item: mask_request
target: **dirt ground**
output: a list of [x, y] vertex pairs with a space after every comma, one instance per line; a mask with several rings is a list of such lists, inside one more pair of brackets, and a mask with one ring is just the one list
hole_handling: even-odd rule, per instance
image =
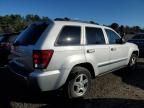
[[85, 98], [72, 100], [67, 100], [62, 98], [58, 96], [49, 95], [45, 93], [41, 94], [29, 93], [24, 87], [19, 84], [18, 85], [14, 85], [9, 77], [3, 77], [4, 75], [9, 76], [10, 74], [5, 70], [1, 71], [1, 87], [0, 104], [0, 108], [66, 108], [116, 108], [144, 108], [144, 59], [142, 58], [138, 60], [138, 65], [136, 71], [132, 73], [127, 73], [123, 68], [122, 70], [107, 74], [100, 77], [98, 77], [94, 80], [92, 82], [92, 87], [90, 93]]

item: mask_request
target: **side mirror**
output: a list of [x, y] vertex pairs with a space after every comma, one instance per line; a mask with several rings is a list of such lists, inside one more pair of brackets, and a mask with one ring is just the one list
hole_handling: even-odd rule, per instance
[[124, 44], [126, 42], [124, 38], [119, 38], [121, 39], [117, 39], [116, 42], [118, 44]]
[[123, 37], [122, 40], [123, 44], [127, 42], [126, 41]]

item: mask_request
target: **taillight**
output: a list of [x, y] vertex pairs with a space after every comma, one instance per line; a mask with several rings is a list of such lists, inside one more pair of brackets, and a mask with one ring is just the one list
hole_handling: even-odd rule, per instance
[[35, 69], [45, 69], [48, 65], [52, 57], [54, 51], [52, 50], [33, 50], [33, 65]]

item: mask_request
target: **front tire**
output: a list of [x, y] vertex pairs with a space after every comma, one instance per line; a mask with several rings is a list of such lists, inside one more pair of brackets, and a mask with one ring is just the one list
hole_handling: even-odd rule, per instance
[[74, 67], [72, 70], [70, 75], [68, 79], [67, 86], [66, 84], [68, 98], [79, 98], [85, 96], [88, 92], [90, 88], [91, 84], [91, 75], [89, 71], [85, 68], [81, 67]]
[[130, 59], [129, 62], [128, 67], [128, 71], [134, 71], [136, 69], [137, 59], [137, 55], [136, 54], [132, 54]]

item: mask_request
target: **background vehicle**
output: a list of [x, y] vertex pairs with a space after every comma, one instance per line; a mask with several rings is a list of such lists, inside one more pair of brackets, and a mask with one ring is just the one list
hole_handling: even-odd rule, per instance
[[8, 57], [10, 53], [12, 45], [14, 41], [19, 33], [10, 33], [8, 34], [4, 34], [0, 35], [0, 67], [2, 67], [8, 63]]
[[47, 91], [56, 90], [60, 88], [63, 88], [68, 97], [73, 98], [77, 98], [85, 95], [89, 91], [91, 84], [91, 79], [97, 77], [95, 76], [101, 75], [107, 72], [111, 72], [127, 66], [132, 69], [134, 69], [137, 57], [139, 53], [138, 47], [134, 44], [124, 42], [120, 36], [112, 29], [108, 27], [98, 25], [92, 22], [86, 22], [74, 20], [67, 19], [57, 19], [54, 21], [50, 20], [47, 22], [37, 22], [30, 25], [26, 30], [22, 32], [16, 40], [14, 44], [15, 47], [11, 55], [11, 60], [9, 63], [9, 69], [19, 78], [28, 81], [31, 86], [34, 85], [38, 87], [42, 91]]
[[132, 38], [127, 41], [133, 43], [137, 45], [138, 45], [140, 53], [141, 58], [143, 56], [144, 58], [144, 33], [137, 33], [139, 34], [135, 34]]

